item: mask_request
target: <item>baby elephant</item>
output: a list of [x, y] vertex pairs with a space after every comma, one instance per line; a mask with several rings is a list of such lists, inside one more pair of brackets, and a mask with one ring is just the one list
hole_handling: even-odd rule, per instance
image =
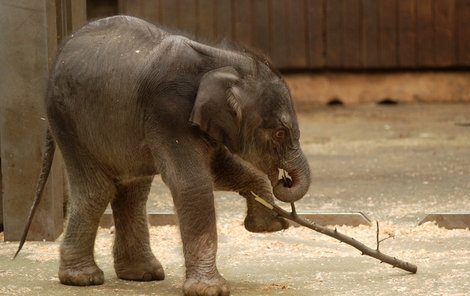
[[[180, 224], [187, 277], [182, 289], [186, 295], [229, 295], [229, 286], [216, 267], [217, 236], [213, 190], [228, 190], [237, 192], [247, 199], [246, 229], [255, 232], [277, 231], [287, 227], [287, 222], [274, 216], [252, 198], [252, 192], [273, 202], [273, 197], [286, 202], [293, 202], [304, 196], [310, 186], [310, 170], [299, 144], [299, 129], [292, 101], [286, 84], [265, 59], [249, 52], [222, 46], [214, 47], [172, 34], [138, 18], [123, 16], [116, 16], [89, 23], [67, 39], [59, 51], [51, 73], [45, 102], [49, 127], [46, 153], [42, 164], [46, 177], [56, 143], [63, 155], [71, 190], [69, 199], [67, 224], [60, 251], [59, 280], [66, 285], [98, 285], [104, 282], [103, 274], [94, 261], [93, 249], [99, 221], [107, 205], [111, 203], [115, 223], [114, 266], [118, 277], [122, 279], [144, 281], [165, 279], [162, 266], [151, 251], [146, 213], [146, 203], [153, 177], [158, 173], [170, 189]], [[291, 177], [289, 187], [279, 180], [279, 170], [285, 170]]]

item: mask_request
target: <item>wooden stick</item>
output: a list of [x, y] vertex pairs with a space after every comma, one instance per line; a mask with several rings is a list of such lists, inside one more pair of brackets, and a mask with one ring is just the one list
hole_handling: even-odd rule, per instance
[[284, 218], [295, 222], [301, 225], [331, 237], [352, 246], [360, 251], [362, 255], [366, 255], [372, 257], [396, 267], [412, 273], [417, 273], [417, 266], [410, 263], [385, 254], [379, 251], [378, 244], [376, 249], [370, 248], [353, 238], [338, 232], [336, 228], [334, 230], [309, 221], [298, 216], [296, 212], [294, 203], [291, 203], [292, 211], [291, 213], [270, 202], [269, 202], [252, 192], [251, 192], [255, 200], [276, 214]]

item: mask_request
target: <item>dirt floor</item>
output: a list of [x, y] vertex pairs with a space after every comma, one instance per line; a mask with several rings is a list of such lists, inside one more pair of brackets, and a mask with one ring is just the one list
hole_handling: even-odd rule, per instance
[[[392, 234], [394, 238], [383, 242], [380, 247], [383, 252], [418, 265], [418, 273], [413, 275], [364, 256], [351, 247], [305, 228], [292, 228], [275, 234], [254, 234], [246, 232], [242, 225], [245, 208], [244, 201], [235, 194], [223, 192], [216, 195], [219, 236], [218, 268], [232, 285], [232, 295], [468, 295], [470, 291], [470, 233], [469, 229], [447, 230], [430, 223], [418, 226], [418, 222], [428, 213], [439, 212], [470, 213], [470, 105], [401, 105], [387, 106], [364, 105], [355, 107], [324, 107], [299, 114], [303, 148], [311, 164], [313, 175], [312, 187], [306, 197], [296, 205], [299, 211], [348, 212], [362, 211], [373, 220], [379, 220], [382, 238]], [[176, 226], [151, 227], [152, 247], [167, 271], [164, 282], [137, 283], [118, 280], [113, 270], [111, 252], [113, 235], [109, 229], [100, 229], [96, 245], [97, 263], [105, 271], [106, 282], [103, 286], [82, 288], [61, 286], [57, 280], [58, 259], [58, 242], [28, 242], [18, 259], [11, 260], [18, 243], [0, 242], [0, 295], [82, 295], [86, 293], [97, 295], [180, 295], [184, 274], [180, 237]], [[156, 177], [148, 205], [150, 210], [172, 211], [171, 200], [168, 191]], [[338, 230], [374, 247], [375, 243], [375, 227], [364, 226], [356, 227], [339, 226]]]

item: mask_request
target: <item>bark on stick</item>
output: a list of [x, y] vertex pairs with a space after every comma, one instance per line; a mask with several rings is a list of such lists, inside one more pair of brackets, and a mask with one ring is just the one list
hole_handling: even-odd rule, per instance
[[329, 228], [304, 219], [297, 215], [294, 204], [291, 202], [292, 212], [289, 212], [270, 202], [269, 202], [252, 192], [255, 200], [276, 214], [284, 218], [295, 222], [301, 225], [336, 239], [342, 242], [352, 246], [360, 251], [362, 255], [366, 255], [377, 259], [394, 267], [402, 269], [411, 273], [417, 273], [417, 266], [413, 264], [385, 254], [379, 251], [379, 241], [377, 244], [377, 248], [373, 249], [367, 246], [353, 238], [343, 234], [334, 229]]

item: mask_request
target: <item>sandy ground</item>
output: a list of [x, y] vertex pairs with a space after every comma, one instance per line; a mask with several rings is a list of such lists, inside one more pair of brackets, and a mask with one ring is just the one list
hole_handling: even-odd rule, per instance
[[[470, 127], [465, 125], [470, 122], [470, 105], [401, 105], [386, 107], [372, 106], [325, 108], [299, 114], [304, 150], [311, 164], [313, 175], [312, 187], [306, 197], [297, 206], [299, 210], [332, 211], [362, 211], [373, 220], [379, 220], [382, 238], [392, 234], [394, 238], [383, 242], [380, 247], [383, 252], [418, 265], [418, 273], [413, 275], [362, 255], [353, 248], [305, 228], [292, 228], [275, 234], [254, 234], [246, 232], [242, 225], [245, 210], [244, 201], [235, 194], [223, 192], [216, 195], [219, 236], [218, 267], [232, 287], [232, 295], [467, 295], [470, 291], [470, 230], [444, 230], [429, 222], [418, 227], [417, 222], [430, 212], [470, 212]], [[100, 229], [95, 248], [98, 265], [105, 271], [106, 282], [103, 286], [82, 288], [61, 286], [57, 280], [58, 257], [58, 242], [28, 242], [18, 259], [11, 260], [18, 243], [0, 242], [0, 295], [82, 295], [86, 293], [97, 295], [180, 295], [184, 272], [180, 238], [176, 226], [151, 227], [152, 248], [166, 269], [166, 279], [161, 282], [140, 283], [118, 280], [113, 270], [111, 252], [113, 235], [109, 229]], [[167, 189], [156, 178], [148, 205], [150, 210], [171, 210], [171, 199]], [[355, 227], [339, 226], [338, 230], [374, 247], [375, 243], [375, 227]]]

